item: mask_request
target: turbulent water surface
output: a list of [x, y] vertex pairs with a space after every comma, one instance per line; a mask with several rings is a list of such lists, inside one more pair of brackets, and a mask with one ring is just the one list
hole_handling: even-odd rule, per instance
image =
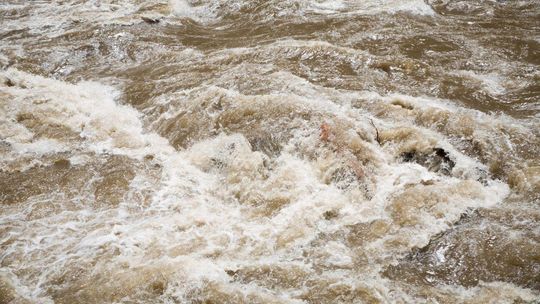
[[540, 2], [533, 0], [97, 0], [32, 1], [1, 0], [0, 13], [0, 303], [535, 303], [540, 297]]

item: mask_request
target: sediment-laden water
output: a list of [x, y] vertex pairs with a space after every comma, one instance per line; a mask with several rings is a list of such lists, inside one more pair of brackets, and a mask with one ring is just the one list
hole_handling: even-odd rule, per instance
[[336, 0], [187, 0], [93, 0], [39, 1], [2, 0], [0, 11], [0, 303], [533, 303], [540, 298], [540, 2], [532, 0]]

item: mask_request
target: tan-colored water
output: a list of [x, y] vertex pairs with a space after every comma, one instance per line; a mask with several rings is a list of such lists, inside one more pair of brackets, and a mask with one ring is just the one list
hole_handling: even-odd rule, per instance
[[534, 303], [540, 299], [540, 6], [537, 1], [393, 0], [184, 1], [180, 0], [7, 1], [0, 5], [0, 303]]

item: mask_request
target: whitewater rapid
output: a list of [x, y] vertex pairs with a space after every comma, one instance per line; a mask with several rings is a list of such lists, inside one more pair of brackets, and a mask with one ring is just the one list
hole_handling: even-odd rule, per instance
[[[1, 5], [0, 101], [0, 303], [530, 303], [539, 299], [540, 200], [540, 127], [537, 84], [540, 75], [536, 55], [504, 55], [504, 47], [483, 45], [484, 30], [497, 37], [497, 30], [479, 28], [478, 38], [456, 24], [495, 19], [500, 10], [527, 10], [516, 37], [538, 29], [533, 20], [540, 10], [531, 0], [509, 5], [479, 0], [480, 9], [466, 1], [160, 1], [99, 1], [26, 4], [11, 0]], [[437, 38], [447, 30], [465, 45]], [[435, 32], [412, 36], [435, 25]], [[539, 45], [528, 40], [530, 53]]]

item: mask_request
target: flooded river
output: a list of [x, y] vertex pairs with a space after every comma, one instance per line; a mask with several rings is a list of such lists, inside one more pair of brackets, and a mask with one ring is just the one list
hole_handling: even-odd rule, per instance
[[540, 298], [540, 2], [533, 0], [95, 0], [32, 1], [3, 0], [0, 5], [0, 303], [513, 303], [536, 303]]

